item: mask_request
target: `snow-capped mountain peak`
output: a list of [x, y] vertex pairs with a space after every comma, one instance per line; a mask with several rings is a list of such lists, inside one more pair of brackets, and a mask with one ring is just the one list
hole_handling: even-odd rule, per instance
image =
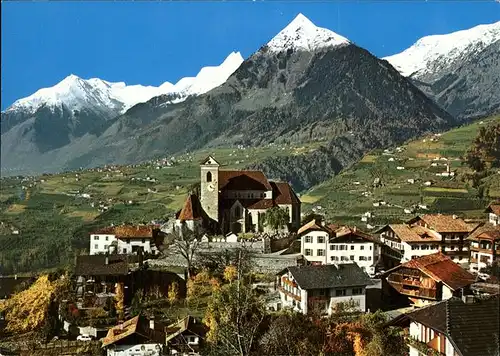
[[389, 62], [403, 75], [417, 78], [429, 72], [435, 72], [439, 66], [448, 65], [461, 58], [469, 53], [480, 51], [496, 41], [500, 40], [500, 21], [492, 24], [479, 25], [469, 29], [457, 31], [452, 33], [440, 35], [433, 35], [422, 37], [414, 44], [402, 52], [394, 55], [383, 58]]
[[332, 47], [340, 45], [345, 45], [351, 43], [348, 39], [330, 30], [315, 26], [307, 17], [300, 13], [292, 21], [270, 41], [269, 41], [267, 45], [270, 51], [279, 52], [291, 48], [297, 50], [302, 50], [309, 51], [326, 47]]
[[21, 110], [33, 113], [43, 106], [54, 107], [65, 106], [72, 110], [79, 110], [83, 108], [105, 108], [118, 113], [122, 113], [136, 104], [147, 101], [156, 96], [164, 94], [177, 94], [179, 98], [175, 102], [183, 101], [187, 96], [202, 94], [224, 83], [227, 79], [243, 62], [243, 58], [239, 52], [233, 52], [218, 66], [211, 66], [202, 68], [196, 77], [188, 77], [180, 79], [175, 85], [169, 82], [165, 82], [159, 86], [128, 85], [124, 82], [110, 82], [97, 78], [83, 79], [72, 73], [54, 86], [40, 89], [30, 96], [15, 101], [6, 111]]

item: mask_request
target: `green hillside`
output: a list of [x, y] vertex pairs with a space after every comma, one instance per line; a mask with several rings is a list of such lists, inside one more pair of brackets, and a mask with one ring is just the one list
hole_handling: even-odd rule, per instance
[[[88, 233], [94, 229], [112, 224], [149, 222], [153, 220], [165, 220], [181, 207], [184, 200], [192, 185], [199, 181], [199, 164], [208, 154], [213, 154], [220, 163], [232, 168], [240, 169], [271, 156], [305, 154], [318, 147], [319, 143], [298, 146], [274, 145], [257, 148], [231, 148], [197, 152], [176, 157], [173, 166], [163, 166], [160, 160], [134, 166], [114, 167], [21, 179], [17, 178], [5, 178], [1, 179], [0, 208], [0, 274], [35, 270], [69, 263], [80, 250], [88, 248]], [[101, 204], [109, 209], [105, 211], [99, 210]], [[14, 234], [12, 229], [19, 229], [19, 234]], [[78, 196], [88, 194], [91, 198]]]
[[[313, 210], [326, 216], [330, 221], [355, 224], [366, 228], [366, 223], [361, 222], [361, 215], [369, 211], [375, 216], [367, 221], [371, 225], [381, 224], [391, 221], [407, 220], [415, 213], [429, 212], [452, 213], [469, 217], [484, 217], [483, 209], [490, 200], [500, 198], [500, 174], [493, 174], [482, 180], [481, 185], [476, 188], [466, 179], [466, 174], [471, 172], [467, 166], [463, 165], [461, 157], [469, 147], [476, 136], [480, 127], [500, 120], [500, 115], [436, 135], [431, 135], [388, 150], [376, 150], [365, 156], [361, 161], [332, 179], [310, 189], [301, 196], [304, 212]], [[454, 176], [445, 177], [435, 175], [446, 171], [448, 163]], [[428, 209], [414, 209], [414, 213], [405, 213], [405, 209], [410, 209], [420, 204], [425, 205]], [[373, 186], [376, 178], [380, 179], [380, 186]], [[433, 183], [429, 186], [423, 184], [428, 181]]]

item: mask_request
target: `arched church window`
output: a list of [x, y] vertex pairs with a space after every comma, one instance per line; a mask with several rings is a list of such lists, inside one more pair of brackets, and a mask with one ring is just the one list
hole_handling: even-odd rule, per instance
[[239, 206], [236, 206], [235, 209], [235, 215], [236, 217], [240, 217], [241, 215], [241, 210]]
[[206, 176], [206, 180], [207, 182], [211, 182], [212, 180], [212, 174], [211, 172], [207, 172]]

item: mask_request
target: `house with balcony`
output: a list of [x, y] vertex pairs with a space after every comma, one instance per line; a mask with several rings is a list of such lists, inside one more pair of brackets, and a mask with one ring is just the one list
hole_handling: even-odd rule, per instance
[[326, 226], [315, 220], [312, 220], [300, 228], [298, 232], [301, 246], [301, 253], [307, 261], [313, 264], [340, 264], [356, 262], [362, 270], [367, 272], [372, 276], [375, 272], [375, 268], [381, 256], [381, 242], [373, 236], [359, 230], [355, 227], [351, 228], [346, 226], [340, 227], [333, 225]]
[[396, 224], [391, 224], [383, 227], [377, 231], [380, 237], [381, 242], [390, 248], [388, 249], [383, 249], [384, 254], [389, 258], [397, 260], [398, 258], [400, 263], [405, 262], [418, 257], [438, 252], [440, 249], [442, 239], [441, 236], [432, 230], [420, 225]]
[[332, 264], [320, 265], [298, 266], [287, 267], [277, 274], [276, 285], [280, 295], [281, 302], [283, 307], [287, 307], [305, 314], [312, 312], [318, 312], [324, 315], [331, 315], [336, 309], [343, 305], [348, 305], [352, 308], [361, 312], [366, 311], [366, 287], [372, 283], [369, 277], [355, 262], [336, 265]]
[[112, 226], [95, 231], [90, 234], [90, 255], [104, 254], [108, 253], [131, 254], [137, 254], [140, 249], [143, 253], [155, 255], [159, 252], [157, 246], [161, 244], [163, 239], [163, 234], [157, 226], [145, 225], [140, 225], [136, 226], [128, 225], [122, 225], [118, 226]]
[[496, 202], [489, 205], [486, 211], [488, 214], [488, 219], [489, 223], [495, 226], [500, 225], [500, 202]]
[[382, 276], [382, 285], [383, 299], [389, 301], [396, 306], [404, 306], [409, 305], [422, 306], [439, 301], [448, 299], [454, 296], [460, 296], [464, 293], [468, 293], [471, 284], [475, 282], [475, 277], [470, 273], [455, 263], [447, 256], [440, 252], [423, 256], [413, 259], [385, 272]]
[[469, 235], [477, 226], [477, 224], [469, 224], [467, 223], [456, 215], [430, 214], [420, 216], [416, 216], [407, 223], [412, 226], [420, 226], [433, 231], [438, 236], [441, 238], [440, 251], [451, 258], [455, 262], [461, 264], [468, 263], [469, 255], [468, 243], [466, 239]]
[[479, 272], [484, 268], [490, 266], [495, 262], [500, 262], [500, 225], [494, 225], [490, 223], [487, 223], [474, 231], [467, 239], [469, 243], [470, 253], [469, 267], [471, 272]]
[[499, 356], [499, 329], [500, 323], [498, 310], [500, 310], [499, 295], [490, 297], [484, 298], [476, 298], [472, 296], [465, 296], [461, 298], [454, 297], [431, 305], [400, 316], [393, 320], [390, 324], [405, 328], [408, 332], [409, 356], [431, 355], [468, 356]]

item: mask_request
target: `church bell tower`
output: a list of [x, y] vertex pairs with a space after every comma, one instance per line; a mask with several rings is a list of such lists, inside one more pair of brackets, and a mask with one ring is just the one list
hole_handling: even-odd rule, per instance
[[200, 202], [203, 209], [210, 218], [218, 222], [219, 220], [219, 191], [218, 186], [219, 164], [212, 156], [208, 156], [200, 165], [201, 177], [200, 195], [201, 193]]

